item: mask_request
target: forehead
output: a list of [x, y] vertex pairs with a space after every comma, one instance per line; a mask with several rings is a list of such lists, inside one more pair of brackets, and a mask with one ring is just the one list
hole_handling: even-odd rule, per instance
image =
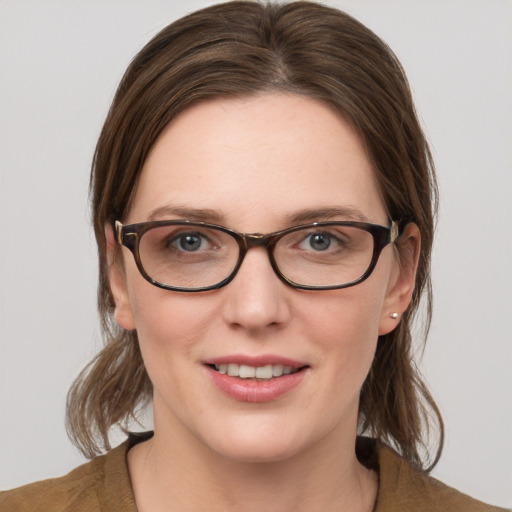
[[267, 94], [247, 99], [218, 99], [198, 104], [186, 110], [167, 126], [154, 145], [144, 165], [128, 221], [133, 222], [148, 220], [155, 210], [164, 211], [167, 206], [185, 209], [199, 209], [215, 211], [232, 227], [249, 230], [277, 229], [284, 218], [302, 210], [337, 208], [359, 210], [371, 222], [387, 223], [385, 209], [375, 182], [373, 170], [362, 143], [346, 121], [323, 103], [298, 95]]

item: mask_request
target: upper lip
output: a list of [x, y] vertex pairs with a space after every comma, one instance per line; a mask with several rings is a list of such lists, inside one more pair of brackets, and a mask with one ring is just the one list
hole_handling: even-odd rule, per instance
[[286, 357], [271, 354], [255, 356], [240, 354], [232, 354], [223, 356], [215, 357], [205, 360], [204, 364], [209, 365], [234, 364], [245, 365], [255, 367], [260, 367], [270, 365], [278, 365], [289, 366], [296, 369], [306, 366], [308, 366], [306, 363]]

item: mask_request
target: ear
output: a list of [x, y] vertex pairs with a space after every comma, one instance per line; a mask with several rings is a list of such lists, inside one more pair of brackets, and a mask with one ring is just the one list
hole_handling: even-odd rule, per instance
[[105, 227], [105, 234], [107, 245], [107, 255], [108, 273], [110, 288], [115, 303], [114, 318], [119, 326], [126, 330], [131, 330], [135, 329], [135, 324], [128, 292], [125, 272], [122, 262], [122, 256], [111, 225], [107, 224]]
[[[419, 258], [421, 245], [421, 237], [419, 229], [417, 225], [413, 223], [409, 223], [406, 227], [396, 243], [398, 252], [393, 273], [389, 282], [388, 288], [382, 311], [382, 317], [379, 324], [379, 335], [384, 335], [389, 333], [398, 325], [401, 316], [411, 302], [415, 285], [415, 281]], [[393, 318], [395, 312], [397, 314], [396, 318]]]

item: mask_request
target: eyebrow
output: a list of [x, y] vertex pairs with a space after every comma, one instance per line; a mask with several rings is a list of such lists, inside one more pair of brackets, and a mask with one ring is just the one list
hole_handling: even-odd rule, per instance
[[368, 217], [365, 215], [358, 209], [352, 206], [346, 206], [342, 207], [329, 207], [317, 209], [308, 209], [297, 212], [289, 217], [289, 221], [292, 223], [298, 223], [313, 222], [323, 220], [329, 220], [337, 218], [340, 218], [344, 220], [349, 220], [363, 222], [370, 222]]
[[[290, 225], [335, 219], [348, 220], [363, 222], [370, 222], [369, 218], [358, 209], [350, 205], [341, 207], [337, 206], [308, 209], [301, 210], [285, 217], [285, 224]], [[225, 223], [226, 217], [220, 211], [212, 209], [199, 209], [176, 205], [167, 205], [159, 208], [152, 211], [149, 216], [149, 221], [158, 220], [164, 220], [170, 217], [184, 219], [220, 224]]]
[[152, 211], [149, 216], [150, 221], [163, 219], [171, 217], [177, 217], [181, 219], [186, 219], [214, 223], [222, 223], [225, 218], [223, 214], [216, 210], [210, 209], [198, 209], [181, 206], [176, 206], [166, 205]]

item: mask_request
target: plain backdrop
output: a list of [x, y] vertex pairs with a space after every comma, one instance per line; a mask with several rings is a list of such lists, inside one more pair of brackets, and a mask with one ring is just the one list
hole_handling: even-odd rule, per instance
[[[95, 309], [96, 267], [95, 245], [90, 227], [87, 192], [89, 168], [94, 146], [118, 81], [131, 58], [149, 38], [175, 18], [212, 2], [193, 0], [94, 0], [69, 2], [65, 0], [0, 0], [0, 488], [8, 488], [39, 479], [64, 474], [84, 460], [69, 443], [64, 430], [64, 397], [73, 378], [101, 345]], [[447, 435], [444, 454], [433, 475], [481, 500], [512, 507], [512, 198], [512, 3], [507, 0], [334, 0], [325, 3], [347, 10], [375, 31], [393, 48], [406, 69], [437, 164], [441, 194], [440, 217], [434, 256], [434, 320], [424, 356], [419, 363], [445, 417]]]

